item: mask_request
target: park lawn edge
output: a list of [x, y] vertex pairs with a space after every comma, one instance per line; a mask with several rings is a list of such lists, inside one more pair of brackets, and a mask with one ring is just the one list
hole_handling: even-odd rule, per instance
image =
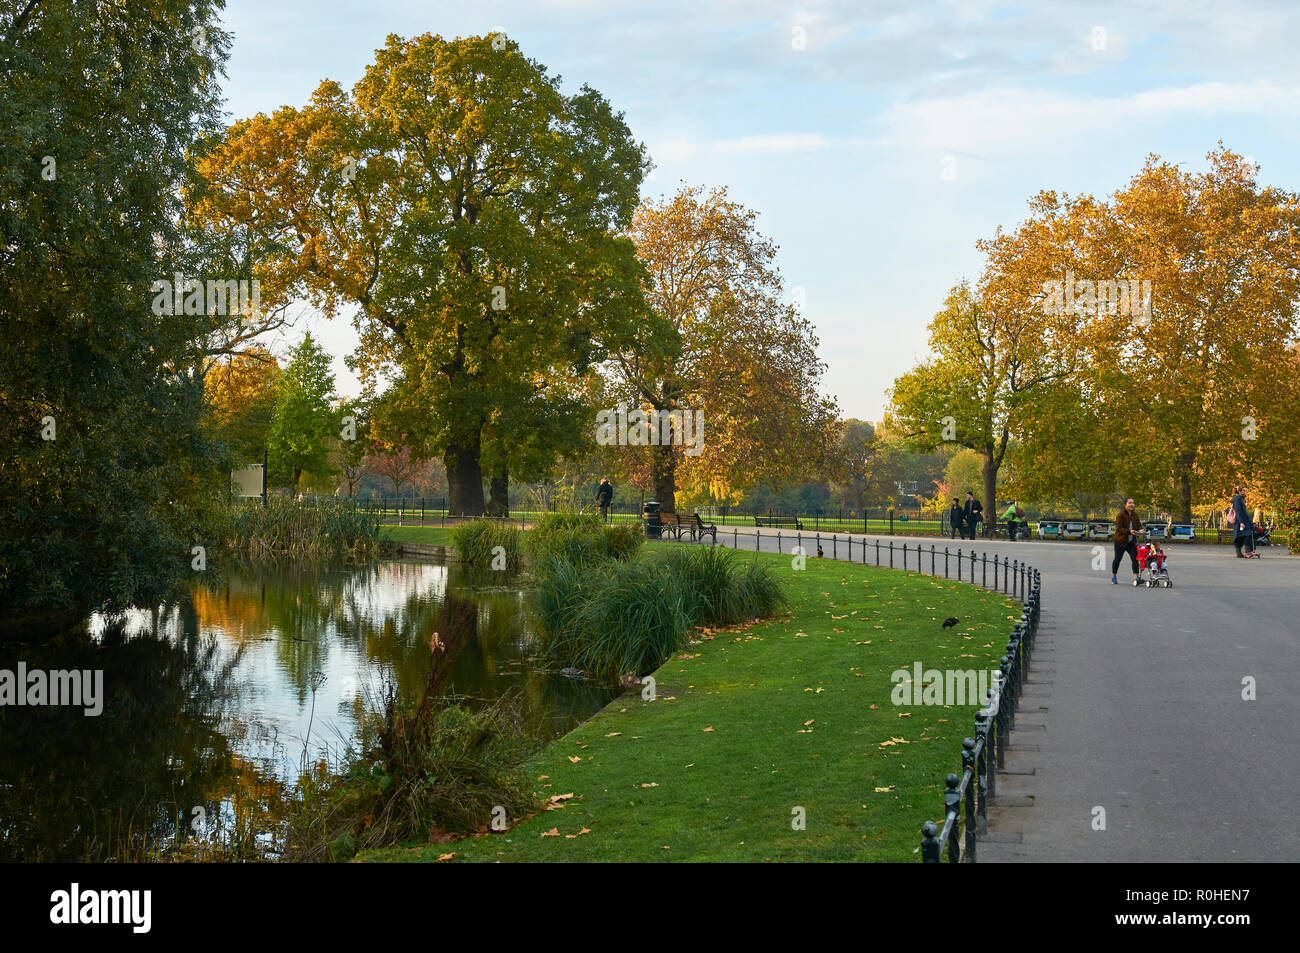
[[[789, 586], [791, 609], [780, 617], [732, 630], [697, 631], [695, 641], [655, 671], [656, 698], [647, 701], [637, 689], [618, 697], [586, 722], [542, 748], [525, 766], [539, 799], [558, 805], [525, 819], [507, 819], [511, 829], [439, 844], [411, 845], [365, 851], [357, 861], [915, 861], [921, 823], [942, 815], [943, 778], [960, 767], [961, 740], [973, 732], [975, 706], [893, 705], [891, 672], [901, 669], [995, 669], [1020, 608], [1015, 599], [955, 581], [826, 559], [808, 559], [802, 571], [790, 555], [744, 552], [739, 558], [769, 561]], [[953, 615], [961, 623], [945, 631], [941, 622]]]

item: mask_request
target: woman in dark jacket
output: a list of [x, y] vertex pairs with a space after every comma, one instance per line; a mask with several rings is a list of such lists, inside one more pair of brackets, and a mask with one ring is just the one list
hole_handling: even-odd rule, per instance
[[960, 533], [963, 539], [965, 538], [964, 523], [964, 510], [958, 498], [953, 498], [952, 505], [950, 509], [949, 516], [951, 533], [950, 538], [954, 538]]
[[[1237, 558], [1259, 558], [1254, 548], [1254, 525], [1252, 521], [1250, 511], [1246, 504], [1243, 486], [1237, 485], [1234, 490], [1231, 507], [1235, 511], [1233, 524], [1234, 532], [1234, 546]], [[1243, 555], [1243, 545], [1248, 549], [1247, 554]]]

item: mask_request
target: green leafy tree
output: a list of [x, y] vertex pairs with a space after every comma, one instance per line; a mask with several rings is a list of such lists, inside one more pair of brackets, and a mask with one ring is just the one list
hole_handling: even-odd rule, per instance
[[275, 411], [268, 438], [272, 477], [279, 483], [287, 481], [291, 495], [296, 495], [303, 472], [322, 475], [330, 471], [329, 456], [341, 432], [341, 414], [333, 407], [336, 400], [334, 379], [330, 366], [330, 356], [307, 334], [295, 350], [277, 385]]
[[215, 21], [221, 3], [168, 0], [110, 3], [34, 0], [0, 7], [0, 397], [0, 617], [27, 635], [59, 628], [92, 611], [156, 604], [192, 573], [192, 547], [208, 542], [202, 527], [205, 494], [215, 492], [218, 471], [200, 427], [203, 316], [154, 313], [155, 281], [169, 281], [187, 265], [179, 199], [191, 174], [191, 145], [219, 126], [219, 76], [229, 42]]
[[635, 339], [644, 308], [634, 248], [625, 236], [647, 160], [622, 119], [595, 89], [565, 95], [556, 79], [502, 36], [447, 40], [427, 34], [408, 40], [391, 35], [350, 95], [334, 82], [323, 82], [307, 105], [236, 122], [202, 163], [208, 184], [196, 208], [196, 220], [247, 229], [276, 306], [280, 295], [308, 298], [330, 313], [355, 306], [362, 339], [357, 368], [365, 381], [400, 376], [425, 417], [427, 435], [417, 455], [440, 454], [446, 466], [453, 512], [483, 514], [484, 441], [494, 441], [493, 479], [505, 483], [516, 429], [552, 405], [534, 399], [565, 373], [580, 372]]

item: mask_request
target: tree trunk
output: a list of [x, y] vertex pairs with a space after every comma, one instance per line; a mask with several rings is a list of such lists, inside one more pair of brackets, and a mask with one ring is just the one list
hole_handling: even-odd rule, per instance
[[480, 446], [477, 437], [460, 446], [448, 446], [443, 458], [449, 485], [449, 509], [452, 516], [484, 516], [483, 476], [480, 461]]
[[294, 467], [290, 490], [290, 495], [291, 499], [296, 499], [298, 495], [300, 479], [303, 470]]
[[984, 451], [983, 472], [984, 494], [984, 527], [982, 535], [987, 538], [993, 537], [998, 513], [996, 497], [996, 491], [998, 467], [994, 461], [992, 444]]
[[1178, 461], [1179, 481], [1178, 485], [1180, 513], [1180, 521], [1187, 523], [1192, 522], [1192, 492], [1191, 479], [1192, 469], [1195, 458], [1195, 452], [1184, 452], [1179, 455]]
[[489, 515], [498, 516], [507, 516], [509, 511], [508, 497], [509, 487], [507, 466], [502, 464], [490, 478], [490, 496], [487, 509]]
[[654, 492], [656, 499], [660, 504], [660, 512], [675, 513], [675, 459], [672, 446], [652, 446], [652, 457]]

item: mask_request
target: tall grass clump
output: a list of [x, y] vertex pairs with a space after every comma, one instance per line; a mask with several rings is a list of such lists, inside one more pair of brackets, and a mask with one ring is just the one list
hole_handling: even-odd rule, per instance
[[353, 501], [333, 498], [302, 502], [280, 497], [271, 497], [265, 506], [253, 502], [232, 504], [227, 519], [222, 520], [222, 542], [226, 548], [254, 558], [289, 556], [314, 558], [333, 557], [363, 558], [376, 555], [379, 550], [380, 529], [378, 520], [357, 507]]
[[525, 549], [530, 565], [541, 570], [550, 565], [551, 557], [558, 557], [581, 566], [593, 565], [609, 559], [628, 560], [638, 553], [644, 540], [640, 524], [605, 524], [597, 515], [568, 512], [554, 512], [545, 514], [526, 535]]
[[469, 565], [485, 568], [493, 568], [496, 547], [500, 546], [504, 552], [506, 569], [517, 572], [522, 563], [520, 532], [517, 528], [500, 520], [488, 519], [478, 519], [462, 523], [455, 528], [452, 533], [453, 545], [461, 561]]
[[739, 559], [730, 549], [703, 547], [672, 547], [665, 552], [630, 561], [607, 560], [585, 565], [552, 555], [539, 573], [530, 601], [535, 630], [545, 650], [554, 660], [611, 681], [625, 674], [647, 675], [686, 643], [695, 627], [728, 625], [772, 615], [786, 603], [782, 586], [766, 564]]
[[381, 705], [368, 708], [360, 736], [340, 772], [319, 764], [304, 771], [290, 824], [289, 858], [302, 861], [347, 860], [359, 850], [389, 846], [409, 841], [445, 840], [474, 832], [487, 832], [495, 807], [504, 807], [508, 818], [527, 816], [536, 806], [531, 783], [521, 766], [535, 747], [520, 725], [513, 703], [503, 698], [471, 710], [447, 694], [447, 681], [452, 660], [468, 640], [475, 608], [471, 602], [444, 607], [433, 642], [429, 673], [420, 699], [404, 704], [390, 682]]

